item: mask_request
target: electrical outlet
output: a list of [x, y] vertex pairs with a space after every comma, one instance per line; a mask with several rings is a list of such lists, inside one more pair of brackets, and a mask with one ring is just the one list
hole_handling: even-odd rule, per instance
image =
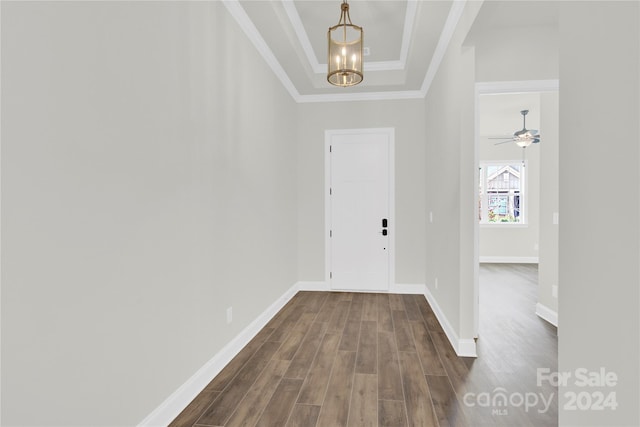
[[557, 298], [558, 298], [558, 286], [556, 285], [552, 285], [552, 297]]
[[433, 212], [429, 212], [429, 219], [430, 223], [433, 223]]
[[559, 213], [554, 211], [552, 221], [554, 225], [558, 225], [559, 223]]
[[535, 252], [536, 251], [539, 251], [539, 244], [537, 243], [535, 243], [533, 248]]
[[438, 278], [435, 278], [435, 288], [437, 291], [438, 287]]
[[227, 324], [230, 324], [232, 321], [233, 316], [232, 307], [228, 307], [230, 308], [227, 308], [226, 316], [227, 320]]

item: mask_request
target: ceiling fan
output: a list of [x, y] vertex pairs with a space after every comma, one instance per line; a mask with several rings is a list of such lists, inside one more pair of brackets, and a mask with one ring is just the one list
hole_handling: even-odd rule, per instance
[[[525, 148], [534, 143], [540, 143], [540, 136], [537, 130], [530, 130], [526, 129], [526, 116], [530, 110], [523, 110], [519, 112], [523, 115], [523, 129], [515, 132], [511, 138], [494, 144], [495, 145], [503, 144], [509, 142], [514, 142], [520, 147]], [[505, 139], [503, 138], [489, 138], [492, 139]]]

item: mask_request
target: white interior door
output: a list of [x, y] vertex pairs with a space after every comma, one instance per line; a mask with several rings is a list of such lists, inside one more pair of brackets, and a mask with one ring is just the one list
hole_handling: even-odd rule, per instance
[[393, 137], [393, 129], [368, 129], [370, 130], [327, 131], [328, 157], [328, 251], [328, 277], [331, 289], [373, 291], [388, 290], [392, 276], [393, 227], [391, 190]]

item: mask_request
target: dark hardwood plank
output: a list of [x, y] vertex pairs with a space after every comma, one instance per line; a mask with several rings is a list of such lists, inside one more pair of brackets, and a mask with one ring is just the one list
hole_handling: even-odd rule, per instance
[[317, 421], [321, 407], [317, 405], [295, 404], [294, 408], [288, 421], [285, 427], [316, 427]]
[[392, 315], [397, 345], [399, 351], [416, 351], [412, 332], [408, 322], [406, 312], [403, 310], [393, 310]]
[[357, 348], [357, 352], [355, 372], [363, 374], [377, 374], [377, 322], [373, 321], [362, 321], [361, 324], [360, 337]]
[[284, 378], [279, 384], [256, 425], [259, 426], [285, 426], [294, 405], [303, 381], [299, 379], [292, 379]]
[[468, 366], [456, 354], [446, 336], [444, 333], [435, 332], [431, 332], [431, 336], [439, 355], [441, 361], [454, 388], [455, 392], [459, 395], [463, 395], [468, 392], [472, 391], [467, 383], [467, 378], [469, 374]]
[[378, 423], [377, 387], [377, 376], [370, 374], [360, 374], [356, 373], [354, 377], [354, 382], [350, 406], [349, 416], [347, 425], [355, 427], [376, 427]]
[[337, 304], [331, 319], [328, 324], [327, 333], [342, 333], [345, 327], [345, 323], [348, 316], [351, 304], [351, 300], [341, 300]]
[[445, 333], [438, 321], [437, 318], [425, 298], [417, 298], [416, 302], [429, 331]]
[[314, 322], [317, 315], [317, 313], [313, 313], [305, 311], [300, 317], [298, 321], [293, 328], [293, 330], [307, 332], [311, 326]]
[[364, 294], [363, 311], [362, 320], [369, 321], [377, 321], [377, 303], [375, 294]]
[[197, 423], [205, 425], [220, 426], [225, 424], [247, 392], [264, 369], [280, 345], [280, 343], [267, 341], [255, 353], [238, 373], [236, 376], [198, 420]]
[[322, 306], [315, 320], [317, 322], [329, 322], [333, 314], [334, 309], [338, 303], [340, 294], [332, 292], [329, 293]]
[[314, 359], [327, 327], [326, 323], [320, 323], [316, 322], [310, 327], [308, 332], [292, 360], [288, 370], [285, 375], [286, 378], [295, 378], [304, 379]]
[[447, 375], [434, 344], [423, 320], [410, 323], [417, 351], [423, 370], [426, 375]]
[[358, 343], [360, 331], [361, 321], [347, 321], [344, 331], [341, 338], [339, 349], [341, 351], [357, 351], [358, 347]]
[[262, 345], [275, 329], [271, 328], [265, 327], [240, 351], [204, 389], [206, 391], [223, 391], [231, 381], [238, 373], [246, 363]]
[[426, 379], [423, 374], [417, 354], [413, 352], [400, 352], [399, 355], [404, 393], [408, 420], [408, 424], [412, 426], [438, 427], [438, 422], [433, 410], [431, 398]]
[[321, 309], [329, 295], [329, 293], [325, 292], [309, 292], [311, 296], [308, 301], [307, 304], [306, 312], [311, 313], [318, 313]]
[[276, 389], [288, 367], [289, 362], [281, 360], [272, 360], [267, 366], [248, 392], [245, 397], [238, 405], [236, 410], [226, 424], [227, 427], [236, 426], [244, 426], [242, 427], [254, 426]]
[[340, 298], [339, 296], [339, 301], [352, 301], [352, 300], [354, 293], [350, 292], [339, 292]]
[[340, 338], [338, 334], [332, 334], [326, 333], [316, 356], [307, 375], [297, 403], [302, 403], [320, 405], [322, 404], [330, 373], [334, 363]]
[[288, 302], [285, 305], [266, 325], [267, 328], [273, 328], [275, 331], [295, 310], [301, 310], [301, 305], [300, 300], [294, 297]]
[[347, 321], [352, 322], [358, 322], [362, 320], [363, 311], [364, 303], [364, 295], [367, 294], [359, 293], [353, 294], [352, 303], [349, 311], [349, 315]]
[[398, 353], [394, 335], [390, 333], [382, 332], [378, 332], [378, 398], [385, 400], [404, 400], [398, 357]]
[[408, 320], [413, 321], [423, 320], [422, 315], [420, 311], [416, 302], [416, 297], [423, 298], [425, 297], [418, 295], [401, 295], [404, 306], [404, 308], [407, 314]]
[[389, 298], [388, 294], [378, 294], [377, 297], [378, 321], [378, 325], [379, 331], [384, 332], [394, 332], [393, 324], [391, 316], [391, 311], [389, 303]]
[[396, 310], [400, 311], [404, 311], [404, 305], [402, 301], [402, 296], [397, 294], [389, 294], [389, 301], [390, 307], [392, 311]]
[[304, 312], [305, 307], [301, 305], [294, 305], [288, 312], [288, 314], [276, 328], [273, 333], [269, 336], [268, 341], [283, 342], [291, 331], [294, 326], [300, 319]]
[[355, 352], [338, 352], [327, 388], [325, 396], [317, 423], [321, 426], [327, 426], [338, 427], [347, 425], [348, 419], [350, 400], [353, 382], [355, 359]]
[[463, 409], [460, 402], [449, 381], [448, 377], [444, 376], [435, 376], [427, 375], [426, 377], [435, 411], [440, 427], [465, 427], [469, 425], [465, 418]]
[[407, 426], [407, 421], [404, 401], [383, 400], [379, 400], [378, 413], [378, 426], [383, 427], [400, 427]]
[[211, 391], [203, 391], [179, 414], [174, 421], [169, 424], [169, 427], [176, 427], [189, 426], [193, 425], [196, 421], [218, 396], [221, 392]]
[[307, 331], [296, 330], [292, 330], [274, 356], [275, 359], [284, 360], [291, 360], [298, 350], [306, 335]]

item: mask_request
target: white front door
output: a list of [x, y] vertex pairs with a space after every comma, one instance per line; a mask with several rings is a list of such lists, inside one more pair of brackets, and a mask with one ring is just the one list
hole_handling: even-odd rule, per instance
[[326, 131], [327, 155], [327, 271], [331, 289], [343, 290], [381, 291], [389, 289], [392, 278], [393, 244], [392, 191], [393, 129], [363, 129], [359, 130]]

